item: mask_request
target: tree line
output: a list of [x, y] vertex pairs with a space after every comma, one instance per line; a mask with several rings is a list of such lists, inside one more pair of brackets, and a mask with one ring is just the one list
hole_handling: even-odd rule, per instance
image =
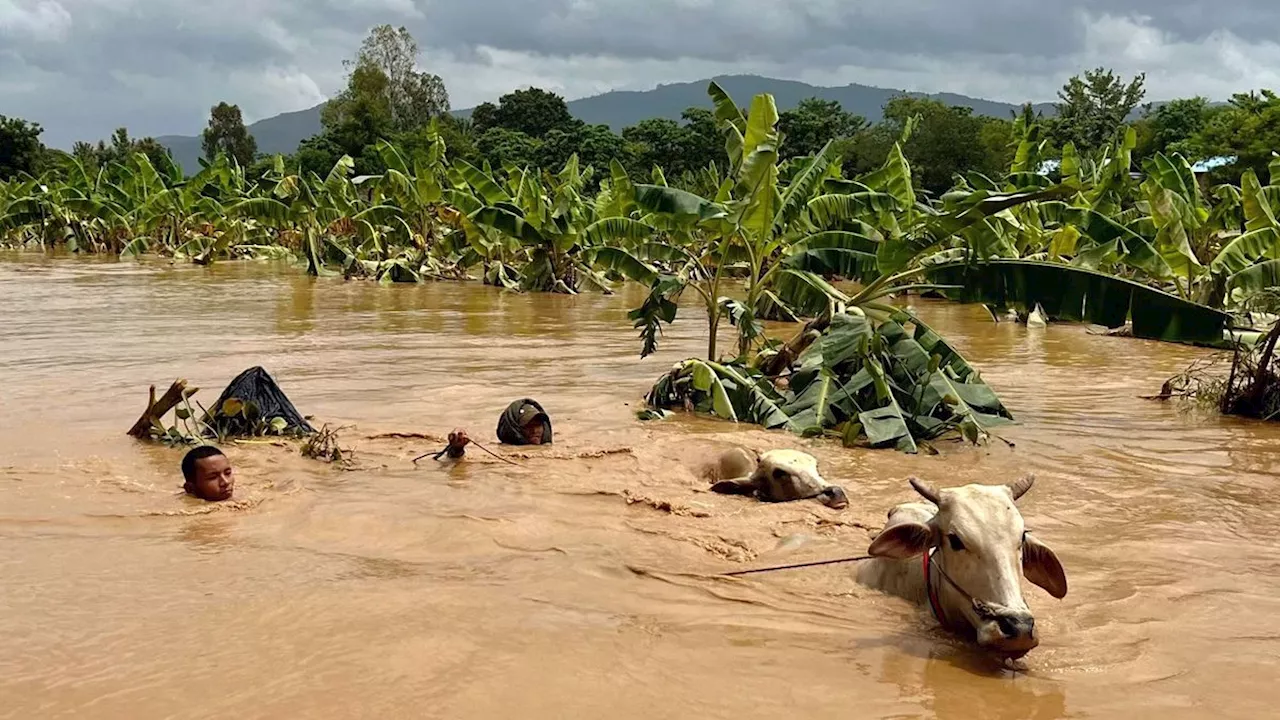
[[[418, 70], [419, 45], [405, 27], [374, 27], [353, 59], [347, 60], [348, 85], [322, 109], [322, 132], [303, 141], [284, 163], [298, 172], [324, 174], [343, 156], [354, 158], [356, 175], [378, 175], [387, 169], [376, 147], [384, 139], [413, 159], [427, 153], [432, 122], [454, 156], [478, 166], [560, 168], [574, 154], [584, 166], [607, 167], [616, 160], [638, 181], [649, 178], [656, 166], [675, 185], [706, 194], [707, 167], [723, 164], [723, 141], [712, 110], [691, 106], [679, 120], [648, 118], [615, 134], [607, 125], [590, 125], [572, 116], [563, 97], [539, 88], [520, 89], [477, 107], [466, 119], [451, 114], [447, 89], [439, 76]], [[1272, 91], [1238, 94], [1218, 105], [1201, 96], [1145, 105], [1144, 76], [1126, 79], [1100, 67], [1068, 80], [1058, 94], [1055, 114], [1037, 120], [1044, 125], [1054, 157], [1069, 143], [1081, 154], [1098, 153], [1129, 127], [1135, 130], [1134, 170], [1158, 153], [1178, 153], [1193, 161], [1232, 155], [1237, 161], [1215, 170], [1214, 181], [1237, 182], [1245, 170], [1264, 171], [1280, 141], [1280, 99]], [[903, 96], [890, 100], [879, 123], [845, 111], [837, 102], [811, 98], [779, 114], [782, 159], [810, 156], [832, 139], [847, 174], [857, 175], [881, 166], [909, 120], [919, 118], [904, 149], [919, 189], [938, 196], [970, 172], [996, 176], [1012, 162], [1015, 118], [991, 118], [931, 99]], [[245, 168], [251, 177], [260, 177], [272, 167], [276, 158], [260, 154], [237, 105], [223, 102], [213, 107], [201, 143], [208, 161], [223, 152]], [[44, 147], [39, 124], [0, 115], [0, 178], [40, 174], [69, 153]], [[158, 168], [166, 169], [173, 159], [153, 137], [133, 138], [121, 127], [106, 141], [76, 143], [69, 154], [89, 168], [109, 168], [140, 151]], [[1033, 115], [1030, 105], [1023, 107], [1024, 123]], [[181, 168], [189, 175], [199, 168]]]

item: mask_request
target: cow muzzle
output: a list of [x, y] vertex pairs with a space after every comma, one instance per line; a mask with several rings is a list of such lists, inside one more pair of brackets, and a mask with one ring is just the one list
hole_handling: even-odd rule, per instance
[[979, 621], [976, 627], [977, 640], [980, 646], [988, 650], [1013, 659], [1019, 659], [1038, 646], [1039, 640], [1034, 617], [1029, 611], [1011, 609], [978, 600], [974, 600], [974, 609]]

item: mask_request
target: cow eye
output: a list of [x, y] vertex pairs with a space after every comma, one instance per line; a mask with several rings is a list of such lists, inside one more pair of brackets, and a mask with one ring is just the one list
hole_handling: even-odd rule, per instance
[[950, 546], [953, 551], [963, 551], [965, 548], [964, 544], [956, 534], [953, 533], [948, 535], [948, 539]]

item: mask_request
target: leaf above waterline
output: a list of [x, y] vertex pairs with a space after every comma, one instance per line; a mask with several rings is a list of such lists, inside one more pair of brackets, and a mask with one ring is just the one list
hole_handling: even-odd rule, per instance
[[1231, 317], [1226, 313], [1123, 278], [1077, 267], [1047, 262], [1001, 259], [930, 267], [925, 272], [933, 279], [947, 284], [964, 286], [964, 290], [948, 294], [967, 302], [981, 302], [998, 307], [1016, 307], [1027, 311], [1039, 303], [1050, 318], [1089, 322], [1111, 328], [1119, 327], [1132, 320], [1134, 337], [1215, 346], [1221, 346]]

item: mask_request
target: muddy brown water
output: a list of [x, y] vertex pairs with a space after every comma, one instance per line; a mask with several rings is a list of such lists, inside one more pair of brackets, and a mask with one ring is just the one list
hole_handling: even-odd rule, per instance
[[[702, 323], [691, 312], [668, 330], [660, 355], [643, 361], [625, 313], [638, 297], [515, 295], [468, 283], [394, 287], [307, 277], [279, 266], [229, 263], [207, 269], [7, 255], [0, 264], [0, 715], [17, 718], [350, 718], [359, 717], [866, 718], [1274, 717], [1280, 652], [1279, 431], [1272, 426], [1207, 416], [1139, 399], [1205, 350], [1088, 334], [1083, 327], [1057, 325], [1040, 332], [991, 323], [981, 308], [921, 302], [916, 307], [976, 364], [1022, 422], [1002, 433], [1017, 447], [943, 444], [937, 456], [861, 450], [686, 417], [644, 424], [632, 416], [645, 389], [675, 360], [703, 352]], [[854, 585], [848, 564], [728, 580], [707, 573], [861, 552], [890, 505], [913, 497], [904, 479], [914, 472], [940, 485], [1007, 480], [1035, 471], [1038, 485], [1019, 503], [1029, 524], [1063, 559], [1072, 588], [1063, 602], [1023, 584], [1044, 638], [1019, 673], [1000, 668], [936, 629], [925, 611]], [[187, 377], [208, 403], [237, 372], [256, 363], [267, 367], [302, 411], [339, 426], [357, 461], [346, 471], [301, 458], [291, 446], [239, 445], [228, 450], [239, 473], [235, 503], [209, 506], [179, 495], [178, 449], [142, 445], [122, 434], [141, 410], [148, 386]], [[825, 476], [847, 486], [851, 507], [840, 514], [814, 503], [771, 505], [708, 494], [696, 471], [703, 458], [729, 444], [803, 448], [819, 457]], [[533, 395], [553, 414], [556, 446], [528, 451], [515, 468], [472, 451], [463, 464], [410, 463], [431, 441], [373, 437], [400, 431], [442, 436], [457, 425], [496, 447], [495, 420], [507, 401]]]

